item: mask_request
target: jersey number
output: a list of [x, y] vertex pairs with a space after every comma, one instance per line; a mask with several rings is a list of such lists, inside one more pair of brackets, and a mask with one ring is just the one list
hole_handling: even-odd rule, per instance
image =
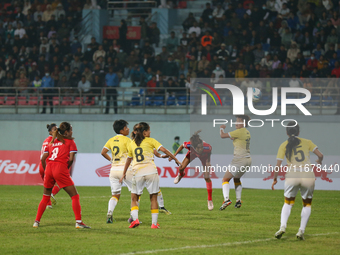
[[250, 148], [250, 138], [246, 139], [246, 150], [249, 150]]
[[[114, 146], [113, 149], [113, 152], [115, 157], [118, 155], [119, 151], [120, 151], [118, 146]], [[119, 157], [118, 159], [115, 159], [115, 161], [120, 161]], [[115, 151], [116, 149], [116, 152], [114, 152]]]
[[53, 148], [52, 154], [49, 160], [55, 160], [57, 157], [59, 150], [59, 149], [57, 146], [54, 150]]
[[[303, 147], [301, 146], [302, 145], [298, 146], [293, 149], [294, 153], [295, 157], [296, 155], [295, 160], [298, 162], [303, 162], [305, 160], [305, 156], [303, 151], [302, 150], [298, 150], [296, 149]], [[298, 154], [300, 154], [300, 158], [299, 159]]]
[[136, 148], [134, 152], [135, 152], [136, 157], [136, 161], [139, 162], [143, 161], [144, 159], [143, 153], [143, 149], [141, 148]]

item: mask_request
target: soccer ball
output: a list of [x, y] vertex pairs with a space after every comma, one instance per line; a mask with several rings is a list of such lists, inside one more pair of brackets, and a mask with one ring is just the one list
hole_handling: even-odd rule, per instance
[[260, 89], [256, 88], [252, 88], [252, 100], [255, 102], [259, 101], [262, 95], [262, 93]]

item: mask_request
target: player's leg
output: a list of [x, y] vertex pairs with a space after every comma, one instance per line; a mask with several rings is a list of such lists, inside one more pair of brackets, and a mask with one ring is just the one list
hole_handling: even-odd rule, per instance
[[206, 185], [208, 196], [208, 201], [207, 199], [208, 206], [208, 210], [213, 210], [214, 206], [213, 207], [212, 194], [212, 182], [210, 178], [210, 174], [208, 170], [207, 171], [203, 173], [204, 178], [206, 183]]
[[157, 200], [159, 208], [159, 211], [168, 215], [171, 215], [171, 212], [166, 209], [164, 205], [164, 201], [163, 196], [161, 191], [160, 189], [157, 195]]
[[232, 202], [229, 197], [230, 189], [230, 185], [229, 183], [233, 176], [231, 172], [227, 171], [224, 176], [222, 180], [222, 189], [223, 193], [224, 201], [221, 207], [220, 206], [220, 210], [223, 210], [232, 203]]
[[158, 216], [159, 212], [157, 198], [159, 190], [160, 190], [159, 185], [159, 178], [158, 174], [153, 174], [145, 176], [146, 183], [145, 181], [145, 186], [147, 189], [150, 195], [151, 207], [151, 211], [152, 223], [151, 228], [155, 229], [159, 228], [158, 220]]
[[53, 188], [51, 196], [51, 200], [53, 205], [56, 205], [57, 202], [55, 197], [58, 193], [60, 190], [59, 186], [57, 185], [56, 184]]
[[174, 180], [174, 184], [175, 184], [179, 183], [182, 178], [184, 177], [185, 173], [184, 171], [186, 167], [187, 167], [190, 162], [190, 153], [188, 158], [188, 153], [187, 155], [182, 162], [181, 166], [179, 168], [179, 173], [175, 179]]
[[315, 183], [315, 177], [313, 176], [309, 178], [303, 178], [302, 181], [300, 190], [303, 201], [303, 207], [301, 213], [301, 218], [300, 227], [298, 232], [296, 235], [299, 240], [304, 240], [304, 233], [311, 214], [311, 206], [313, 195]]
[[33, 225], [34, 228], [38, 228], [40, 223], [41, 218], [47, 206], [48, 202], [50, 202], [50, 198], [52, 190], [52, 188], [48, 188], [44, 187], [44, 190], [43, 197], [39, 204], [37, 213], [35, 221]]
[[133, 221], [131, 223], [129, 227], [129, 228], [133, 228], [138, 227], [140, 223], [138, 218], [138, 214], [139, 210], [138, 201], [140, 196], [143, 192], [144, 187], [145, 183], [145, 176], [140, 176], [138, 177], [134, 177], [132, 182], [131, 193], [131, 217]]
[[[39, 169], [39, 173], [41, 177], [43, 182], [44, 182], [45, 170], [43, 168], [41, 163], [40, 162]], [[47, 208], [53, 209], [52, 208], [51, 198], [50, 200], [47, 204]]]
[[285, 193], [284, 191], [285, 200], [284, 204], [282, 208], [281, 214], [280, 229], [275, 234], [275, 238], [280, 239], [285, 232], [287, 225], [288, 220], [291, 212], [292, 206], [293, 206], [295, 202], [295, 198], [300, 186], [297, 181], [299, 181], [293, 178], [286, 178], [285, 185]]
[[120, 197], [122, 184], [119, 181], [120, 176], [122, 176], [122, 171], [111, 171], [110, 178], [111, 190], [112, 196], [109, 201], [108, 203], [107, 222], [108, 223], [113, 223], [113, 212], [118, 202]]
[[[76, 228], [91, 228], [82, 222], [81, 213], [81, 207], [79, 197], [79, 195], [74, 185], [70, 185], [70, 186], [63, 187], [63, 188], [68, 194], [71, 197], [72, 201], [72, 208], [74, 212], [76, 223]], [[62, 185], [59, 186], [62, 187]]]
[[242, 185], [240, 178], [234, 178], [235, 191], [236, 195], [236, 199], [235, 208], [240, 208], [242, 203], [241, 201]]

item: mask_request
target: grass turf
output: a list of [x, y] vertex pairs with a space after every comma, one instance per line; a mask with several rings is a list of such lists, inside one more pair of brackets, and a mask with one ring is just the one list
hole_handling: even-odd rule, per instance
[[[143, 223], [136, 229], [128, 229], [130, 196], [126, 188], [123, 188], [121, 198], [114, 212], [114, 224], [106, 224], [107, 203], [110, 197], [110, 187], [78, 187], [84, 222], [93, 228], [76, 230], [71, 205], [71, 200], [62, 189], [57, 196], [57, 205], [45, 211], [38, 229], [32, 227], [43, 190], [41, 186], [0, 186], [0, 254], [117, 254], [166, 249], [172, 250], [157, 251], [152, 254], [288, 254], [340, 254], [340, 200], [338, 191], [315, 191], [312, 207], [312, 212], [305, 235], [306, 241], [298, 241], [295, 237], [299, 227], [302, 204], [301, 199], [297, 199], [288, 222], [287, 232], [280, 241], [273, 237], [280, 224], [280, 214], [283, 203], [283, 191], [259, 190], [243, 189], [243, 203], [241, 209], [234, 209], [233, 204], [224, 211], [218, 210], [222, 202], [222, 193], [220, 189], [216, 189], [213, 194], [215, 210], [211, 211], [207, 210], [206, 189], [162, 188], [166, 208], [171, 211], [172, 215], [159, 214], [159, 222], [162, 229], [150, 229], [151, 221], [149, 197], [146, 190], [142, 196], [139, 217]], [[231, 190], [231, 199], [235, 200], [235, 192]], [[192, 246], [181, 250], [177, 248]], [[213, 245], [205, 248], [204, 245]]]

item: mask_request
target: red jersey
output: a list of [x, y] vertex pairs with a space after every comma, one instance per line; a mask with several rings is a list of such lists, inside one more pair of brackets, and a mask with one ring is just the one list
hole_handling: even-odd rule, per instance
[[[45, 149], [48, 145], [52, 139], [52, 136], [51, 135], [47, 137], [44, 141], [42, 145], [40, 158], [42, 158], [43, 154], [45, 150]], [[48, 161], [48, 159], [46, 159], [46, 164]]]
[[190, 141], [188, 142], [184, 142], [183, 144], [184, 148], [188, 149], [189, 151], [186, 156], [190, 161], [191, 161], [197, 157], [201, 160], [202, 164], [206, 165], [205, 164], [207, 160], [210, 160], [210, 157], [212, 149], [211, 145], [203, 141], [203, 152], [200, 154], [199, 154], [191, 147], [191, 143]]
[[56, 162], [68, 166], [69, 157], [71, 152], [77, 152], [77, 148], [75, 143], [74, 140], [68, 139], [64, 139], [65, 143], [64, 144], [60, 141], [57, 139], [55, 139], [53, 144], [50, 144], [45, 148], [44, 153], [49, 153], [48, 159], [50, 164], [51, 163]]

